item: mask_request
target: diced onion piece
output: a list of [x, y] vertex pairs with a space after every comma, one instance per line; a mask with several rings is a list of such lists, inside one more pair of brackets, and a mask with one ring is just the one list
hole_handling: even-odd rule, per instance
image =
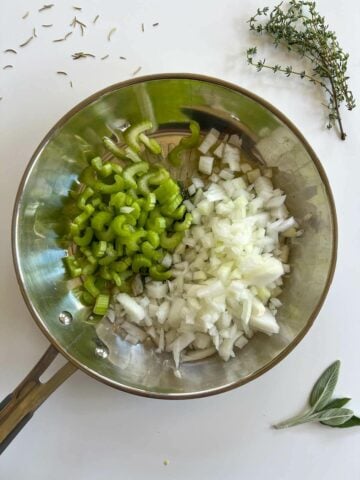
[[199, 288], [197, 292], [197, 296], [200, 298], [209, 296], [213, 296], [222, 294], [224, 291], [224, 287], [220, 281], [214, 281], [208, 285], [205, 285]]
[[283, 236], [289, 238], [293, 238], [298, 236], [298, 231], [293, 227], [290, 228], [283, 232]]
[[252, 258], [242, 265], [242, 272], [244, 277], [246, 281], [258, 286], [265, 286], [274, 281], [283, 275], [284, 271], [282, 263], [278, 259], [271, 257], [265, 258], [259, 255]]
[[170, 267], [172, 264], [172, 255], [170, 253], [166, 253], [163, 258], [161, 262], [162, 265], [166, 268], [170, 268]]
[[[247, 163], [242, 163], [241, 168], [242, 173], [246, 174], [247, 173], [251, 171], [252, 169], [251, 165], [250, 165]], [[252, 181], [251, 183], [253, 183]]]
[[151, 281], [153, 282], [149, 282], [146, 286], [146, 291], [149, 298], [160, 299], [164, 298], [167, 295], [168, 291], [168, 287], [166, 283], [155, 281]]
[[233, 352], [233, 348], [235, 340], [236, 339], [227, 338], [225, 339], [224, 339], [219, 348], [219, 355], [224, 361], [228, 361], [230, 358]]
[[194, 348], [197, 349], [204, 349], [210, 346], [211, 345], [211, 341], [210, 336], [204, 333], [196, 333], [195, 335], [195, 339], [193, 343]]
[[125, 293], [121, 293], [116, 296], [116, 300], [121, 304], [124, 309], [126, 313], [130, 318], [130, 319], [136, 323], [140, 323], [144, 319], [146, 314], [144, 308], [139, 305], [132, 297]]
[[110, 308], [107, 312], [106, 314], [106, 318], [112, 323], [114, 323], [116, 318], [116, 314], [114, 310]]
[[224, 190], [219, 186], [213, 183], [210, 186], [206, 192], [204, 192], [204, 196], [207, 200], [211, 202], [215, 202], [220, 200], [224, 200], [226, 198], [226, 194]]
[[216, 173], [212, 173], [212, 174], [209, 178], [210, 181], [214, 183], [217, 183], [218, 182], [220, 177]]
[[134, 278], [131, 285], [133, 293], [135, 296], [139, 295], [143, 292], [144, 288], [141, 276], [138, 273]]
[[197, 177], [193, 177], [192, 180], [192, 184], [195, 186], [196, 190], [197, 190], [204, 187], [204, 183], [201, 179]]
[[261, 331], [270, 335], [275, 334], [279, 332], [279, 326], [276, 321], [275, 317], [272, 314], [269, 309], [266, 309], [264, 315], [251, 318], [250, 323], [251, 327], [257, 330]]
[[157, 319], [160, 324], [164, 324], [164, 323], [168, 316], [170, 308], [170, 302], [168, 301], [163, 301], [165, 302], [161, 303], [157, 310], [156, 315]]
[[176, 367], [177, 368], [179, 367], [180, 355], [181, 352], [194, 341], [195, 337], [195, 334], [191, 332], [186, 332], [181, 335], [170, 345], [173, 355]]
[[190, 212], [195, 208], [193, 204], [190, 200], [184, 200], [183, 204], [186, 208], [188, 212]]
[[221, 178], [225, 180], [230, 180], [234, 178], [234, 175], [230, 170], [224, 169], [220, 171], [219, 176]]
[[222, 158], [225, 146], [225, 143], [220, 143], [214, 151], [214, 155], [219, 158]]
[[125, 330], [128, 334], [142, 342], [146, 339], [147, 335], [142, 329], [132, 323], [128, 322], [129, 321], [124, 321], [121, 326], [121, 328]]
[[207, 358], [215, 354], [216, 352], [216, 348], [214, 347], [210, 347], [202, 350], [189, 351], [188, 353], [182, 355], [181, 360], [184, 362], [188, 362], [200, 360]]
[[241, 170], [240, 165], [240, 149], [232, 145], [226, 144], [228, 145], [225, 145], [223, 157], [223, 162], [228, 164], [230, 169], [233, 171], [239, 171]]
[[205, 273], [201, 271], [198, 271], [193, 274], [193, 280], [196, 281], [206, 280], [207, 277]]
[[211, 175], [213, 167], [214, 158], [210, 156], [200, 156], [198, 169], [201, 172], [208, 175]]
[[260, 177], [261, 173], [259, 169], [254, 169], [247, 172], [247, 176], [249, 183], [253, 184], [256, 180], [256, 179]]
[[234, 134], [233, 134], [229, 137], [228, 142], [228, 143], [235, 146], [239, 148], [241, 148], [242, 144], [242, 140], [238, 135]]
[[220, 132], [213, 128], [211, 128], [211, 129], [205, 137], [198, 149], [201, 153], [205, 154], [214, 146], [218, 139], [220, 134]]
[[188, 192], [190, 196], [193, 196], [196, 192], [196, 188], [194, 184], [191, 184], [188, 189]]
[[244, 336], [242, 336], [238, 338], [235, 343], [234, 346], [240, 349], [241, 349], [248, 343], [248, 339]]
[[270, 209], [273, 208], [277, 208], [283, 205], [284, 202], [286, 197], [285, 195], [278, 195], [273, 197], [272, 197], [266, 202], [265, 207]]

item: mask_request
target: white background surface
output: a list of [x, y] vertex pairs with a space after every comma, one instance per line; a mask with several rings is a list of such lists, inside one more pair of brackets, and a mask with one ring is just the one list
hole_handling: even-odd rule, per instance
[[[311, 424], [284, 431], [274, 431], [269, 425], [293, 414], [303, 406], [311, 386], [322, 370], [338, 357], [343, 362], [337, 393], [353, 396], [353, 408], [360, 412], [359, 350], [360, 316], [358, 307], [360, 264], [359, 252], [360, 172], [360, 108], [343, 116], [349, 138], [344, 142], [323, 128], [324, 117], [316, 90], [298, 81], [256, 72], [245, 64], [244, 50], [256, 42], [244, 23], [263, 2], [252, 0], [183, 0], [178, 2], [167, 0], [78, 0], [83, 12], [74, 12], [70, 0], [58, 1], [53, 9], [38, 14], [41, 1], [1, 1], [0, 28], [0, 66], [13, 63], [14, 70], [0, 70], [0, 193], [1, 224], [0, 237], [0, 398], [10, 392], [40, 357], [48, 344], [28, 313], [17, 286], [12, 263], [10, 244], [11, 213], [18, 183], [32, 152], [52, 125], [75, 104], [97, 90], [115, 82], [127, 79], [138, 66], [142, 66], [141, 74], [182, 71], [207, 74], [237, 83], [259, 94], [282, 110], [302, 131], [322, 161], [333, 189], [339, 218], [339, 251], [336, 275], [328, 298], [314, 326], [295, 351], [272, 370], [255, 381], [227, 394], [202, 400], [169, 402], [139, 398], [110, 389], [78, 371], [41, 408], [0, 459], [0, 478], [4, 480], [117, 479], [277, 479], [360, 479], [360, 429], [338, 430]], [[351, 53], [349, 69], [354, 93], [360, 98], [360, 58], [358, 46], [360, 7], [357, 0], [318, 0], [319, 8], [337, 32], [341, 45]], [[75, 13], [88, 25], [98, 12], [100, 17], [95, 27], [90, 24], [84, 37], [77, 32], [65, 42], [56, 44], [50, 41], [65, 34]], [[104, 61], [88, 59], [74, 62], [70, 55], [77, 51], [93, 52], [99, 57], [108, 53], [112, 56]], [[29, 37], [35, 25], [39, 36], [24, 49], [17, 46]], [[68, 78], [56, 75], [56, 70], [67, 70], [74, 84], [71, 90]], [[6, 47], [21, 50], [17, 56], [1, 53]], [[118, 27], [110, 43], [105, 38], [112, 27]], [[41, 28], [41, 23], [54, 23], [52, 29]], [[20, 18], [28, 9], [31, 13], [25, 21]], [[120, 55], [127, 57], [126, 61], [118, 60]], [[164, 458], [170, 461], [168, 466], [163, 465]], [[157, 29], [150, 26], [159, 21]], [[144, 21], [145, 32], [140, 31]]]

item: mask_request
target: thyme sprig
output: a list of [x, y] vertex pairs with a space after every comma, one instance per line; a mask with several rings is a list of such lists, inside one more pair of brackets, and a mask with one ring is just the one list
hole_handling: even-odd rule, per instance
[[[288, 78], [292, 75], [307, 79], [312, 83], [324, 89], [327, 99], [328, 119], [327, 128], [331, 129], [334, 125], [338, 126], [341, 140], [345, 140], [346, 136], [343, 126], [340, 110], [341, 105], [345, 103], [348, 110], [355, 108], [355, 100], [348, 86], [347, 66], [349, 54], [344, 52], [340, 46], [334, 31], [330, 30], [325, 18], [318, 13], [315, 2], [304, 0], [290, 0], [288, 8], [284, 8], [281, 2], [270, 13], [268, 7], [258, 9], [255, 15], [248, 21], [250, 30], [260, 34], [266, 34], [271, 37], [275, 46], [284, 45], [288, 51], [293, 51], [309, 61], [311, 65], [309, 70], [295, 71], [291, 65], [286, 66], [268, 64], [265, 59], [256, 59], [257, 47], [247, 49], [247, 58], [248, 64], [253, 65], [257, 70], [270, 69], [275, 73], [279, 72], [285, 74]], [[266, 16], [266, 22], [261, 22]]]

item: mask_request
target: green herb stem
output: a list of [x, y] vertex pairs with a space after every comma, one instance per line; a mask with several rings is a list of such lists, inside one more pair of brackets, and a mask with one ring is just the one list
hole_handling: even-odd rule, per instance
[[[291, 66], [269, 65], [265, 59], [256, 61], [254, 57], [257, 52], [256, 48], [247, 49], [247, 62], [261, 72], [262, 68], [271, 69], [274, 73], [281, 72], [288, 76], [294, 75], [308, 80], [312, 83], [323, 88], [327, 96], [328, 121], [327, 128], [337, 125], [341, 139], [345, 140], [346, 136], [341, 116], [341, 104], [345, 103], [348, 110], [355, 108], [355, 100], [352, 93], [348, 87], [347, 64], [349, 55], [343, 51], [338, 42], [335, 32], [330, 30], [324, 19], [317, 11], [315, 2], [306, 0], [290, 0], [287, 8], [281, 4], [277, 5], [269, 14], [269, 8], [258, 9], [255, 15], [248, 21], [250, 29], [256, 33], [268, 35], [272, 40], [275, 47], [281, 45], [310, 61], [312, 68], [312, 73], [295, 71]], [[261, 23], [263, 18], [267, 18], [265, 22]]]

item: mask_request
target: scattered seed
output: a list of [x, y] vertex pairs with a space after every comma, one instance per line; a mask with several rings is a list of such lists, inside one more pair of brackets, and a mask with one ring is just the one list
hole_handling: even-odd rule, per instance
[[55, 5], [53, 4], [47, 4], [46, 6], [46, 4], [37, 11], [41, 12], [45, 10], [50, 9]]
[[69, 83], [71, 88], [73, 88], [73, 83], [71, 80]]
[[111, 40], [111, 36], [116, 32], [116, 28], [112, 28], [109, 32], [107, 38], [109, 42]]
[[62, 71], [57, 71], [56, 73], [60, 75], [62, 75], [67, 76], [68, 74], [66, 72]]
[[144, 22], [143, 24], [142, 22], [141, 27], [142, 32], [144, 32]]
[[168, 461], [170, 460], [166, 459], [163, 461], [163, 464], [164, 466], [168, 466], [170, 462]]
[[75, 60], [82, 58], [90, 57], [95, 58], [95, 55], [88, 53], [81, 52], [77, 52], [73, 54], [72, 53], [72, 58]]
[[13, 49], [6, 49], [5, 51], [4, 49], [4, 53], [10, 53], [17, 54], [17, 51]]
[[82, 9], [82, 7], [74, 6], [73, 5], [73, 9], [76, 10], [81, 11]]
[[151, 25], [154, 27], [156, 27], [160, 24], [157, 22]]
[[132, 76], [134, 76], [138, 73], [139, 73], [142, 68], [140, 65], [133, 73]]
[[109, 56], [109, 54], [106, 55], [100, 58], [102, 59], [100, 60], [104, 60], [108, 58]]
[[30, 43], [33, 39], [34, 37], [32, 36], [30, 37], [23, 43], [18, 46], [20, 47], [24, 47]]
[[93, 23], [94, 25], [97, 21], [99, 17], [99, 15], [96, 15], [93, 21]]
[[26, 19], [29, 15], [30, 12], [29, 11], [25, 13], [22, 17], [22, 19]]
[[36, 30], [37, 29], [33, 28], [33, 34], [34, 38], [37, 38]]
[[42, 24], [42, 27], [47, 28], [49, 28], [53, 26], [53, 24]]
[[71, 31], [67, 33], [64, 37], [65, 41], [69, 36], [71, 36], [73, 32]]
[[8, 69], [14, 68], [13, 67], [13, 65], [7, 64], [9, 65], [5, 65], [3, 68], [3, 70]]
[[118, 57], [123, 60], [126, 60], [126, 57], [122, 56]]

